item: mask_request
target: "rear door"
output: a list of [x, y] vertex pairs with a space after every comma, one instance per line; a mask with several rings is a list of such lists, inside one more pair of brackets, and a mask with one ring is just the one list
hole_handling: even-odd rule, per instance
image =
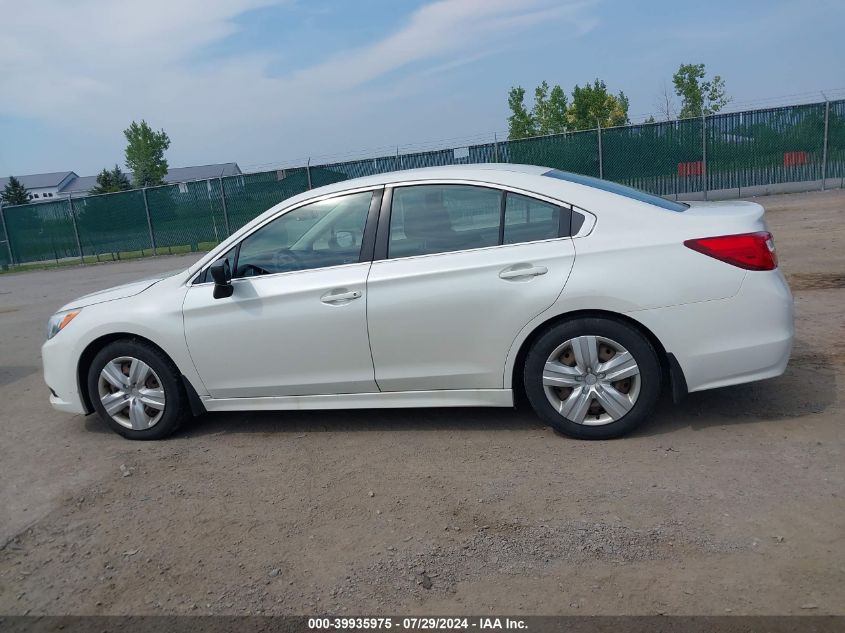
[[561, 292], [572, 268], [575, 254], [570, 235], [571, 209], [549, 201], [490, 187], [461, 184], [428, 184], [397, 187], [386, 191], [385, 208], [379, 222], [375, 259], [367, 281], [367, 319], [376, 380], [381, 391], [503, 388], [503, 370], [507, 353], [518, 332], [535, 316], [553, 304]]

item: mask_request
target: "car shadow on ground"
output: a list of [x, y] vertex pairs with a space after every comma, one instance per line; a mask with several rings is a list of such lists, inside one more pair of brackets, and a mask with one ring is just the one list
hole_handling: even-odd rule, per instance
[[651, 421], [636, 431], [636, 435], [644, 436], [669, 433], [680, 428], [688, 427], [696, 430], [713, 426], [722, 426], [797, 418], [823, 412], [837, 400], [836, 370], [831, 357], [819, 352], [800, 340], [796, 340], [791, 360], [784, 374], [778, 377], [766, 380], [688, 394], [683, 401], [675, 406], [666, 393], [660, 401]]
[[[717, 426], [727, 426], [801, 417], [825, 411], [836, 399], [836, 374], [830, 357], [818, 353], [797, 340], [796, 349], [784, 375], [773, 379], [690, 394], [679, 404], [673, 404], [668, 393], [664, 393], [652, 417], [633, 435], [643, 437], [670, 433], [686, 427], [696, 430]], [[177, 433], [178, 437], [200, 437], [227, 433], [290, 434], [329, 432], [379, 432], [383, 431], [422, 432], [457, 430], [487, 432], [522, 430], [535, 431], [545, 427], [526, 403], [519, 403], [518, 408], [475, 408], [372, 409], [209, 413], [190, 421]], [[93, 415], [85, 418], [85, 429], [90, 432], [112, 432]]]

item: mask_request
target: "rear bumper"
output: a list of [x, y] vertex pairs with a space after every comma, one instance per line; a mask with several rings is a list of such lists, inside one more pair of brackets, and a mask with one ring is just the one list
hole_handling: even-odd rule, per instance
[[792, 295], [781, 271], [748, 272], [738, 292], [733, 298], [632, 312], [628, 315], [639, 321], [654, 333], [668, 352], [674, 354], [682, 371], [690, 392], [732, 385], [774, 377], [783, 373], [789, 360], [794, 333]]

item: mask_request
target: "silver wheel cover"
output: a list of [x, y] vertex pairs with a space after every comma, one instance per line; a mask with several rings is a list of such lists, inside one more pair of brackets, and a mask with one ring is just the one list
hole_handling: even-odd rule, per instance
[[165, 410], [165, 394], [160, 378], [150, 366], [135, 357], [123, 356], [109, 361], [101, 370], [98, 381], [98, 391], [101, 403], [109, 416], [120, 425], [130, 430], [146, 430], [156, 425], [160, 420]]
[[633, 356], [620, 344], [605, 337], [586, 335], [568, 340], [559, 346], [549, 355], [542, 372], [542, 383], [548, 401], [562, 416], [575, 423], [594, 426], [609, 424], [620, 419], [629, 412], [636, 402], [639, 394], [641, 381], [639, 368]]

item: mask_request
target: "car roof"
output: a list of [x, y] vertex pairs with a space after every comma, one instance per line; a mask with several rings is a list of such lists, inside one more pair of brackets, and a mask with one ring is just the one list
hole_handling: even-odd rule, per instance
[[312, 190], [307, 194], [322, 195], [336, 191], [341, 191], [354, 188], [383, 185], [394, 183], [418, 180], [459, 179], [475, 180], [507, 184], [509, 174], [519, 174], [542, 175], [552, 168], [532, 165], [514, 164], [481, 163], [470, 164], [428, 167], [389, 172], [346, 180]]
[[564, 202], [584, 210], [611, 206], [603, 203], [621, 201], [654, 209], [652, 205], [600, 189], [590, 184], [553, 177], [542, 177], [551, 172], [555, 172], [554, 168], [532, 165], [504, 163], [482, 163], [419, 168], [384, 173], [345, 180], [306, 191], [281, 201], [234, 232], [208, 255], [189, 268], [191, 274], [210, 260], [212, 254], [221, 253], [253, 228], [281, 210], [296, 207], [311, 200], [351, 191], [403, 183], [449, 180], [464, 180], [481, 184], [510, 187]]

